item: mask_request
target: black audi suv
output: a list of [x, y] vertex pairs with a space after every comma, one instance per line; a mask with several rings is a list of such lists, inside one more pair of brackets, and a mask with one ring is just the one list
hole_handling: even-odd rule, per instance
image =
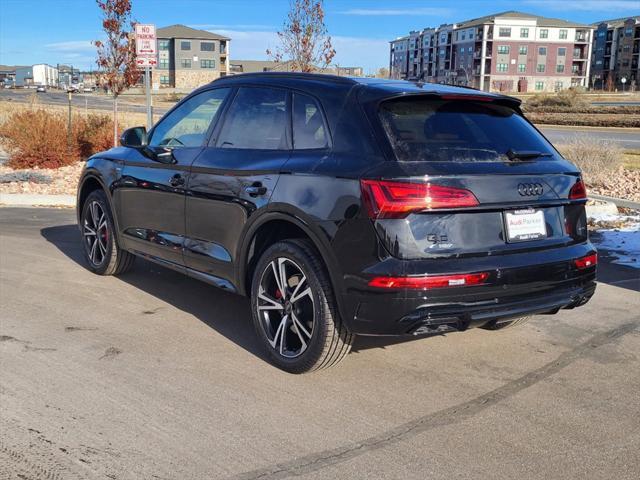
[[193, 92], [168, 112], [149, 132], [140, 126], [123, 132], [120, 147], [94, 155], [87, 162], [79, 184], [77, 202], [78, 219], [89, 269], [104, 276], [125, 273], [137, 255], [224, 289], [250, 297], [254, 328], [274, 363], [286, 371], [299, 373], [332, 366], [347, 354], [356, 335], [414, 335], [463, 330], [478, 326], [496, 330], [522, 322], [534, 314], [549, 314], [583, 305], [594, 294], [597, 256], [588, 240], [585, 210], [586, 192], [579, 170], [563, 158], [523, 115], [517, 99], [465, 88], [398, 81], [293, 73], [261, 73], [223, 77]]

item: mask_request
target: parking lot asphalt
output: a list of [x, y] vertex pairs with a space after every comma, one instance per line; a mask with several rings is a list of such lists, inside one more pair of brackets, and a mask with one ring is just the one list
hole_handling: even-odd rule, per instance
[[297, 476], [304, 479], [363, 479], [488, 478], [637, 479], [640, 471], [640, 283], [635, 273], [615, 264], [603, 265], [604, 279], [589, 305], [553, 316], [539, 316], [523, 327], [497, 332], [481, 330], [423, 338], [358, 338], [353, 352], [336, 368], [300, 377], [283, 373], [267, 363], [254, 336], [246, 300], [138, 259], [132, 272], [117, 278], [92, 275], [84, 266], [73, 210], [0, 208], [0, 479], [273, 479]]

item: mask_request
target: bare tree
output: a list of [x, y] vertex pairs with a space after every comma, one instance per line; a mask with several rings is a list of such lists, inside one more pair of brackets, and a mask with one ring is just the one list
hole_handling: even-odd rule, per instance
[[389, 70], [385, 67], [381, 67], [383, 68], [379, 68], [377, 72], [375, 74], [375, 78], [382, 78], [387, 79], [385, 78], [390, 78], [390, 74]]
[[280, 45], [274, 50], [267, 49], [267, 55], [276, 62], [291, 62], [292, 71], [311, 72], [318, 68], [325, 69], [331, 62], [336, 53], [333, 47], [324, 22], [323, 0], [291, 0], [289, 13], [281, 31], [277, 33]]
[[131, 18], [131, 0], [95, 0], [102, 13], [102, 25], [106, 37], [105, 41], [97, 40], [93, 42], [97, 48], [98, 82], [109, 90], [113, 96], [114, 146], [117, 146], [118, 138], [117, 105], [118, 96], [124, 91], [138, 82], [141, 73], [136, 64], [135, 42], [132, 33], [134, 23]]

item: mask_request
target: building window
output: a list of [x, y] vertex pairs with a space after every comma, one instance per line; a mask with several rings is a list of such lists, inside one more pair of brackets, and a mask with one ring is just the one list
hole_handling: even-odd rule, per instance
[[464, 53], [465, 52], [465, 48], [464, 47], [460, 47], [460, 53]]
[[215, 60], [211, 59], [202, 59], [200, 62], [201, 69], [202, 68], [215, 68]]
[[542, 73], [546, 72], [545, 71], [545, 65], [543, 64], [538, 64], [537, 67], [537, 72]]
[[528, 46], [520, 46], [519, 49], [519, 54], [522, 55], [527, 55], [528, 53]]
[[520, 33], [520, 37], [523, 38], [528, 38], [529, 34], [529, 29], [527, 28], [521, 28]]
[[499, 28], [499, 37], [511, 37], [511, 28], [504, 27], [500, 27], [502, 28]]
[[158, 67], [160, 69], [168, 69], [169, 67], [169, 60], [165, 58], [161, 58], [160, 60], [159, 58]]
[[510, 46], [506, 45], [499, 45], [498, 48], [498, 54], [509, 54], [510, 50]]
[[191, 42], [189, 41], [181, 41], [181, 50], [186, 51], [191, 50]]
[[519, 73], [523, 73], [526, 72], [526, 64], [518, 64], [518, 71]]
[[547, 48], [545, 47], [539, 47], [538, 52], [539, 55], [542, 56], [546, 56], [547, 54]]
[[579, 66], [577, 65], [572, 65], [572, 73], [574, 74], [578, 73], [579, 69]]
[[169, 40], [158, 40], [158, 50], [161, 51], [165, 51], [169, 50]]
[[170, 82], [169, 77], [170, 76], [165, 75], [161, 75], [160, 78], [160, 84], [163, 85], [169, 85]]
[[191, 68], [191, 59], [182, 59], [181, 62], [181, 68], [182, 68], [186, 69]]
[[213, 42], [202, 42], [201, 41], [200, 46], [201, 51], [208, 51], [212, 52], [215, 51], [215, 43]]
[[562, 81], [558, 81], [556, 82], [555, 83], [555, 88], [554, 86], [555, 91], [558, 91], [563, 89], [564, 85]]
[[633, 32], [632, 28], [630, 27], [629, 27], [625, 29], [625, 36], [631, 36]]
[[469, 33], [469, 38], [470, 40], [474, 38], [474, 34], [472, 33], [473, 32]]
[[536, 90], [540, 91], [544, 89], [544, 82], [540, 81], [536, 81], [535, 84], [535, 90]]
[[559, 32], [559, 39], [567, 39], [568, 35], [568, 31], [565, 29], [560, 29]]
[[539, 38], [544, 39], [548, 38], [548, 29], [540, 29], [540, 33]]
[[468, 52], [471, 53], [473, 52], [473, 46], [469, 46], [468, 48]]
[[600, 38], [604, 37], [606, 32], [604, 31], [599, 31], [597, 35]]
[[558, 48], [558, 56], [566, 56], [566, 48], [562, 47]]
[[507, 72], [508, 70], [508, 64], [506, 63], [498, 63], [497, 66], [497, 71], [500, 72]]
[[562, 64], [560, 64], [556, 66], [556, 72], [559, 73], [564, 73], [564, 65]]

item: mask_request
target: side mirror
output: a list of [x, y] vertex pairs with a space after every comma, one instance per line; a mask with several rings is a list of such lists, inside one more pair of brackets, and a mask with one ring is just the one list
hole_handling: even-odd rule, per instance
[[121, 134], [120, 139], [121, 146], [135, 148], [145, 147], [147, 144], [147, 135], [146, 128], [141, 126], [142, 127], [136, 127], [130, 128], [126, 130]]

